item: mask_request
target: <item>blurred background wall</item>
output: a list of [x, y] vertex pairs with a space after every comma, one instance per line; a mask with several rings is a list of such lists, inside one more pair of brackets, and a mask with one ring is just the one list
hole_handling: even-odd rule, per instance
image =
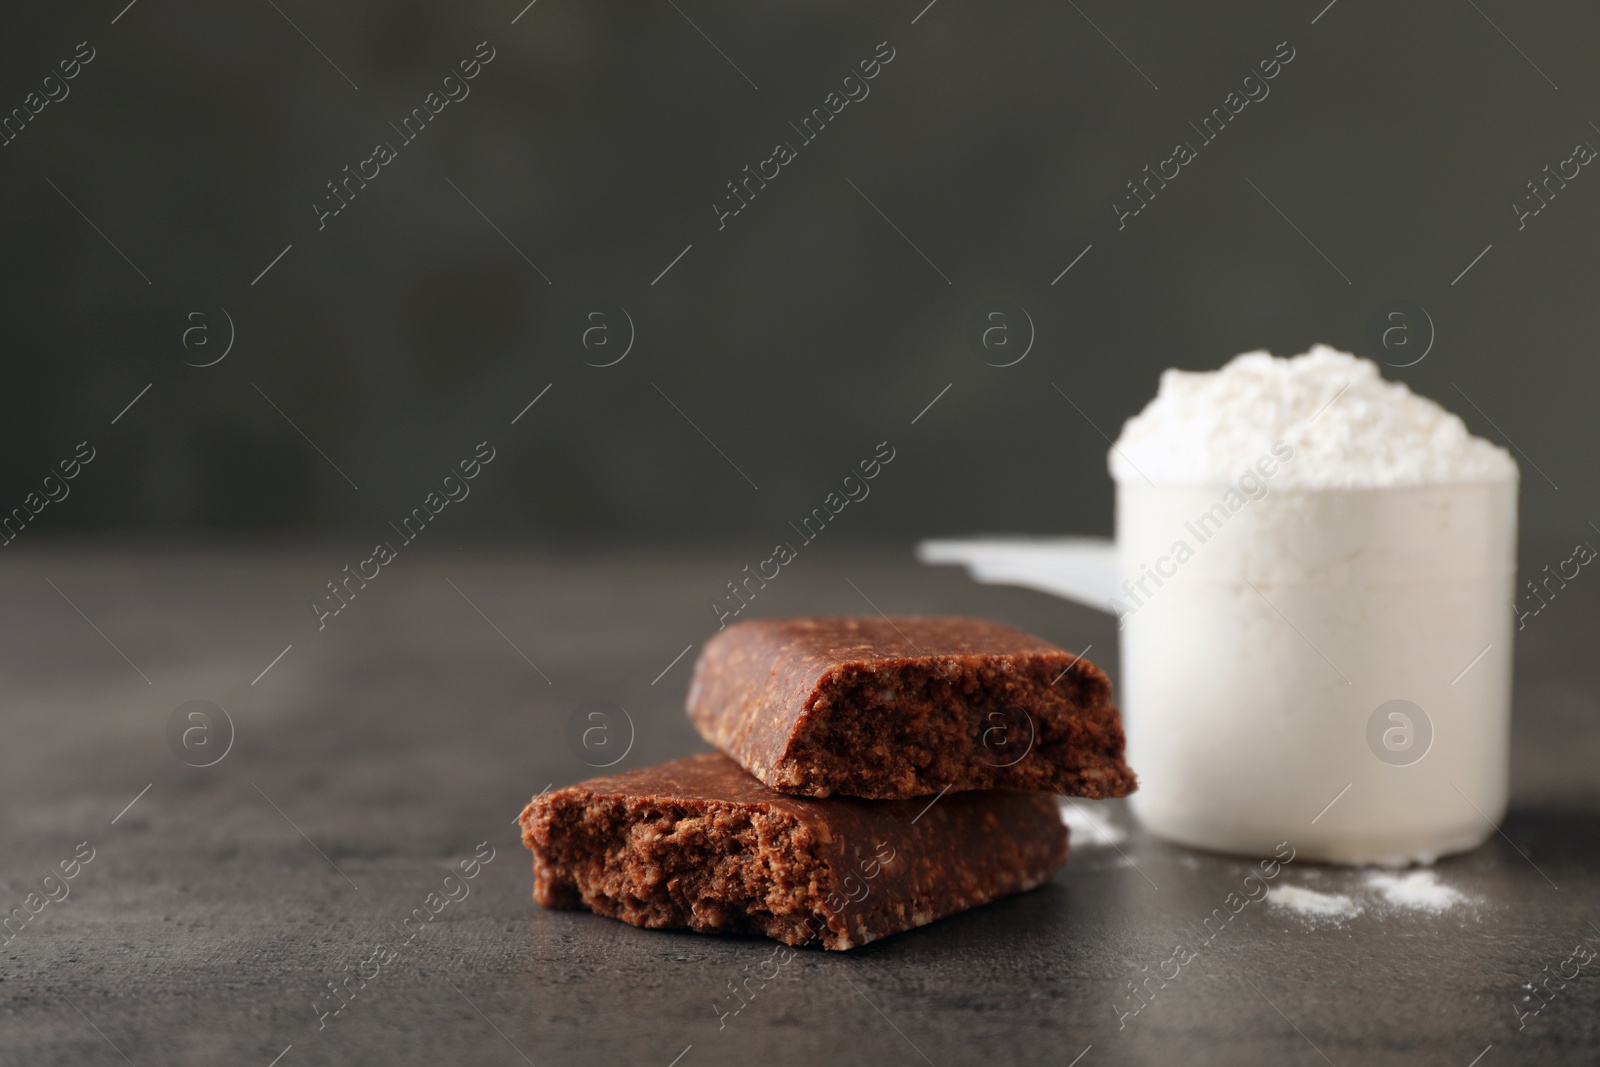
[[[1189, 4], [899, 2], [871, 4], [376, 2], [100, 0], [12, 8], [0, 39], [0, 110], [13, 110], [1, 155], [7, 386], [0, 394], [0, 510], [18, 506], [85, 440], [96, 457], [20, 536], [33, 544], [87, 536], [124, 544], [381, 535], [487, 439], [496, 457], [448, 521], [452, 540], [547, 545], [711, 539], [765, 548], [887, 440], [895, 460], [826, 536], [843, 542], [991, 532], [1110, 532], [1106, 439], [1152, 395], [1163, 367], [1212, 368], [1246, 348], [1295, 354], [1319, 340], [1399, 364], [1426, 358], [1385, 372], [1462, 414], [1475, 431], [1522, 451], [1524, 543], [1566, 544], [1593, 533], [1596, 283], [1600, 180], [1587, 166], [1536, 204], [1528, 186], [1600, 139], [1594, 7], [1458, 0]], [[1135, 216], [1129, 189], [1182, 141], [1197, 153]], [[1373, 316], [1404, 300], [1412, 347], [1375, 350]], [[729, 194], [747, 167], [776, 177]], [[377, 176], [329, 193], [350, 166]], [[1221, 134], [1201, 126], [1216, 107], [1229, 111]], [[1292, 53], [1267, 82], [1258, 65]], [[892, 54], [867, 81], [858, 64]], [[367, 164], [383, 141], [395, 158]]]

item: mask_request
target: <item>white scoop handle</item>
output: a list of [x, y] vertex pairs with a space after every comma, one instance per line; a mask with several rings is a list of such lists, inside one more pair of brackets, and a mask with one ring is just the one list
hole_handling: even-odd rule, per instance
[[982, 583], [1013, 585], [1045, 592], [1111, 614], [1110, 600], [1123, 594], [1120, 589], [1122, 578], [1115, 541], [1101, 538], [1065, 537], [1057, 538], [1000, 538], [920, 541], [915, 552], [920, 563], [964, 565], [975, 580]]

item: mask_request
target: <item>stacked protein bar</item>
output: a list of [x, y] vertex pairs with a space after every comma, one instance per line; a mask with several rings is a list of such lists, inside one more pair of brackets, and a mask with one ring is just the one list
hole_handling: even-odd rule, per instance
[[827, 949], [848, 949], [1044, 883], [1065, 860], [1068, 840], [1053, 794], [1098, 798], [1126, 796], [1137, 784], [1123, 760], [1124, 736], [1105, 673], [1086, 660], [1006, 626], [964, 618], [880, 617], [759, 620], [733, 626], [709, 640], [697, 662], [687, 712], [702, 735], [721, 750], [591, 781], [533, 798], [520, 817], [524, 842], [534, 853], [534, 898], [546, 908], [586, 908], [638, 926], [729, 933], [761, 933], [795, 946], [815, 940]]

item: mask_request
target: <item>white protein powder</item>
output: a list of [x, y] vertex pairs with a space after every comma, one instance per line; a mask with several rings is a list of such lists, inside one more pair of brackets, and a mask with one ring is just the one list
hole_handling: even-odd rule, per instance
[[1435, 872], [1430, 870], [1414, 872], [1403, 876], [1379, 873], [1368, 875], [1367, 886], [1381, 892], [1389, 903], [1399, 907], [1439, 914], [1454, 906], [1468, 901], [1466, 895], [1455, 889], [1439, 882]]
[[1121, 619], [1122, 691], [1129, 761], [1142, 780], [1130, 806], [1148, 829], [1167, 840], [1235, 854], [1264, 855], [1286, 841], [1308, 860], [1405, 866], [1477, 846], [1504, 812], [1507, 793], [1517, 467], [1505, 451], [1468, 433], [1460, 419], [1400, 384], [1383, 382], [1374, 363], [1320, 346], [1290, 360], [1249, 352], [1211, 373], [1165, 372], [1158, 397], [1126, 425], [1108, 460], [1117, 482], [1117, 547], [1123, 592], [1108, 605]]
[[1318, 918], [1336, 920], [1354, 917], [1362, 912], [1363, 906], [1347, 895], [1335, 893], [1325, 893], [1298, 886], [1285, 884], [1273, 887], [1267, 899], [1269, 905], [1286, 908], [1308, 918]]
[[1282, 359], [1261, 351], [1240, 354], [1218, 371], [1196, 372], [1170, 369], [1162, 373], [1158, 395], [1136, 416], [1128, 420], [1109, 456], [1111, 474], [1120, 481], [1148, 479], [1156, 485], [1219, 485], [1233, 482], [1281, 439], [1294, 449], [1295, 458], [1273, 482], [1274, 488], [1367, 488], [1516, 479], [1518, 470], [1510, 454], [1492, 443], [1471, 435], [1460, 418], [1399, 382], [1384, 381], [1376, 363], [1318, 344], [1303, 355]]

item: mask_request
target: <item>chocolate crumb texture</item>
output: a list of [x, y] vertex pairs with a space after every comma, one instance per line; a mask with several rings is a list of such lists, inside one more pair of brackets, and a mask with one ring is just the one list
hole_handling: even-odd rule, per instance
[[836, 795], [892, 800], [968, 790], [1017, 790], [1094, 798], [1123, 797], [1136, 789], [1136, 778], [1123, 760], [1124, 734], [1106, 674], [1088, 660], [1018, 630], [970, 617], [879, 617], [759, 619], [734, 625], [710, 639], [697, 661], [687, 703], [688, 714], [701, 735], [775, 790], [816, 797]]
[[852, 798], [809, 799], [779, 793], [765, 786], [724, 755], [709, 753], [583, 783], [535, 797], [519, 817], [524, 844], [533, 852], [534, 898], [547, 908], [585, 909], [641, 927], [765, 935], [791, 945], [818, 944], [827, 949], [849, 949], [1045, 883], [1066, 859], [1067, 835], [1053, 796], [976, 790], [928, 800], [869, 801]]

